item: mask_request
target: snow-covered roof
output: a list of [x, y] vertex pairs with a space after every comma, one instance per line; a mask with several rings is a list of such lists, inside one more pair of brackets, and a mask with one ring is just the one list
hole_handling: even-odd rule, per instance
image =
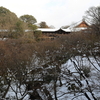
[[73, 27], [68, 29], [72, 32], [74, 32], [81, 31], [87, 29], [87, 27], [76, 27], [78, 28]]
[[86, 24], [84, 23], [86, 23], [87, 26], [90, 26], [90, 22], [89, 24], [86, 20], [82, 20], [78, 22], [73, 24], [66, 29], [70, 30], [70, 32], [77, 31], [79, 31], [87, 29], [89, 27], [83, 26], [78, 26], [82, 23]]
[[66, 32], [70, 32], [72, 31], [68, 28], [66, 29], [61, 29]]
[[68, 29], [56, 28], [56, 29], [44, 28], [39, 28], [36, 30], [41, 30], [43, 32], [55, 32], [61, 30], [62, 30], [66, 32], [70, 32], [70, 30]]
[[10, 30], [4, 29], [0, 29], [0, 32], [8, 32]]
[[36, 30], [39, 30], [45, 32], [50, 32], [48, 31], [53, 32], [54, 32], [60, 29], [56, 29], [46, 28], [39, 28]]
[[41, 30], [43, 32], [55, 32], [61, 30], [67, 32], [72, 32], [79, 31], [87, 29], [87, 27], [85, 25], [81, 26], [78, 25], [82, 24], [86, 24], [87, 26], [91, 25], [85, 20], [82, 20], [78, 22], [73, 24], [66, 29], [58, 28], [53, 29], [49, 28], [39, 28], [36, 30]]

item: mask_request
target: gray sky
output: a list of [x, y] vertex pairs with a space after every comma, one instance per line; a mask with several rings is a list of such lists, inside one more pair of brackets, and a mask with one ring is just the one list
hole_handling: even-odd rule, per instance
[[32, 15], [36, 18], [38, 23], [42, 22], [40, 21], [44, 21], [46, 22], [48, 26], [52, 25], [57, 28], [60, 28], [62, 26], [68, 25], [73, 23], [74, 22], [80, 21], [85, 14], [85, 11], [89, 9], [90, 7], [95, 6], [100, 6], [100, 0], [0, 0], [0, 6], [2, 6], [8, 9], [13, 12], [19, 17], [22, 15], [27, 14]]

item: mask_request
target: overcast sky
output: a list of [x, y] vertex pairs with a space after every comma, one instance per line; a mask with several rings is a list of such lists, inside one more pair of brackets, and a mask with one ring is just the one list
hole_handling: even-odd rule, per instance
[[74, 23], [72, 22], [77, 22], [81, 20], [85, 14], [85, 11], [89, 9], [90, 7], [95, 6], [100, 6], [100, 0], [0, 0], [0, 6], [2, 6], [8, 9], [13, 12], [19, 17], [25, 14], [28, 14], [34, 16], [37, 20], [38, 23], [42, 22], [40, 21], [44, 21], [46, 22], [48, 26], [52, 25], [56, 28], [60, 28], [62, 26], [68, 25]]

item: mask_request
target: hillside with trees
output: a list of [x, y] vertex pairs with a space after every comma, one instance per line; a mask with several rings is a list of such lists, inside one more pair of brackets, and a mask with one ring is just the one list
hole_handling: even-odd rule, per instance
[[38, 34], [38, 35], [35, 35], [34, 30], [38, 29], [37, 28], [37, 26], [35, 24], [37, 21], [34, 16], [30, 15], [26, 14], [28, 15], [24, 15], [20, 16], [20, 18], [17, 17], [15, 13], [12, 12], [6, 8], [2, 7], [0, 7], [0, 36], [2, 39], [6, 37], [7, 38], [11, 38], [15, 39], [24, 37], [23, 38], [27, 40], [25, 41], [33, 41], [35, 40], [35, 36], [36, 36], [36, 40], [39, 40], [37, 39], [39, 36], [39, 34], [40, 34], [42, 33], [37, 31], [36, 33]]
[[6, 8], [2, 7], [0, 7], [0, 29], [9, 29], [14, 26], [17, 21], [19, 20], [15, 13], [12, 12]]

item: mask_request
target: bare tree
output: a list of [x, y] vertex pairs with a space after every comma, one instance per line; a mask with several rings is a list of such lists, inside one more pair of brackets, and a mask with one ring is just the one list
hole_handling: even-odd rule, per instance
[[[96, 72], [94, 72], [99, 74], [100, 70], [100, 63], [99, 65], [100, 59], [99, 61], [100, 57], [100, 54], [99, 56], [100, 50], [100, 42], [98, 37], [94, 35], [85, 34], [81, 33], [82, 34], [71, 35], [70, 40], [67, 38], [65, 39], [67, 39], [65, 44], [64, 47], [69, 47], [69, 52], [68, 52], [70, 56], [69, 60], [67, 61], [70, 61], [70, 65], [69, 63], [64, 66], [62, 70], [64, 76], [62, 77], [65, 78], [67, 82], [65, 83], [67, 87], [67, 88], [69, 91], [64, 94], [74, 94], [74, 97], [71, 99], [74, 100], [76, 98], [77, 98], [83, 95], [88, 99], [86, 100], [92, 100], [90, 99], [97, 100], [97, 97], [95, 93], [97, 90], [99, 93], [99, 90], [95, 87], [98, 86], [99, 81], [97, 84], [94, 82], [97, 75], [95, 74], [95, 75], [93, 74], [93, 70], [97, 71]], [[95, 86], [92, 85], [95, 83]], [[71, 39], [74, 38], [73, 40]], [[94, 78], [92, 77], [96, 77]]]
[[100, 6], [96, 6], [98, 7], [92, 7], [88, 9], [90, 10], [86, 11], [86, 17], [87, 21], [92, 25], [88, 28], [90, 28], [91, 33], [96, 33], [94, 34], [100, 35]]

